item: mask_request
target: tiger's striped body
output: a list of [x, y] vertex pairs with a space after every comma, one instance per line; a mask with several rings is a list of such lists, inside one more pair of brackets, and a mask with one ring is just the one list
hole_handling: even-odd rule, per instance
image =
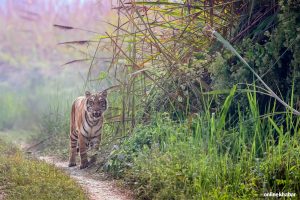
[[71, 116], [70, 123], [70, 152], [69, 167], [75, 166], [76, 164], [77, 147], [79, 147], [80, 159], [81, 160], [80, 169], [86, 168], [89, 165], [87, 153], [88, 148], [99, 149], [101, 138], [101, 131], [103, 123], [103, 114], [107, 108], [107, 100], [106, 102], [107, 94], [105, 90], [104, 92], [92, 94], [87, 91], [85, 96], [78, 97], [74, 102], [72, 106]]

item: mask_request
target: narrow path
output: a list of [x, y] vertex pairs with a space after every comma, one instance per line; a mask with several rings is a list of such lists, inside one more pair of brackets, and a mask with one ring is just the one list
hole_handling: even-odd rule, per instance
[[0, 190], [0, 200], [5, 200], [5, 194], [2, 190], [1, 192], [1, 187]]
[[88, 195], [90, 200], [132, 200], [132, 194], [124, 189], [120, 189], [120, 188], [116, 186], [115, 182], [113, 181], [104, 180], [104, 176], [100, 174], [92, 174], [85, 170], [80, 170], [78, 166], [69, 168], [67, 162], [61, 161], [54, 157], [48, 156], [40, 156], [39, 159], [44, 161], [50, 164], [52, 164], [59, 168], [64, 170], [72, 178], [78, 182], [82, 188], [86, 191]]

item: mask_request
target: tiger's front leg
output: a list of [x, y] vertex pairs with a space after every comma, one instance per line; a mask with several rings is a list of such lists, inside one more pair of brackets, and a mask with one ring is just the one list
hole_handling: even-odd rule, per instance
[[91, 142], [92, 146], [92, 155], [90, 159], [89, 163], [93, 163], [96, 162], [99, 148], [100, 147], [101, 137], [101, 132], [100, 135], [95, 137], [96, 138], [93, 138]]
[[71, 131], [70, 134], [70, 149], [69, 164], [68, 166], [71, 167], [76, 166], [76, 162], [77, 148], [78, 138], [77, 134], [73, 131]]
[[80, 165], [80, 169], [84, 169], [84, 168], [88, 167], [88, 163], [86, 142], [84, 136], [83, 138], [82, 134], [79, 134], [79, 146], [80, 160], [81, 164]]

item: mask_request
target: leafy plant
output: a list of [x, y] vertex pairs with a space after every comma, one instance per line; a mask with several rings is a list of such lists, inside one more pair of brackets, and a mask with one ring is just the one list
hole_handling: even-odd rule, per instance
[[[295, 19], [299, 18], [299, 14], [292, 5], [294, 3], [290, 2], [285, 6], [283, 1], [279, 1], [280, 11], [277, 17], [278, 24], [275, 28], [269, 29], [264, 31], [264, 37], [257, 41], [251, 35], [245, 38], [241, 43], [236, 45], [237, 51], [242, 53], [245, 59], [270, 88], [265, 91], [263, 90], [260, 92], [267, 93], [273, 97], [275, 96], [270, 93], [270, 89], [284, 98], [285, 97], [290, 96], [293, 90], [293, 99], [284, 99], [295, 103], [296, 109], [298, 108], [299, 94], [298, 88], [299, 76], [298, 49], [297, 27], [299, 27], [299, 22]], [[246, 84], [250, 84], [254, 81], [257, 87], [264, 85], [258, 80], [259, 78], [253, 76], [253, 73], [245, 69], [243, 62], [238, 57], [235, 53], [234, 54], [227, 52], [222, 55], [218, 55], [218, 58], [210, 69], [213, 74], [213, 86], [215, 89], [220, 88], [224, 89], [224, 86], [230, 87], [237, 83]], [[262, 95], [258, 97], [261, 99], [263, 105], [271, 99], [265, 95]]]
[[[150, 124], [136, 127], [132, 136], [124, 141], [121, 146], [112, 153], [108, 162], [108, 171], [119, 177], [123, 177], [127, 183], [131, 184], [140, 199], [230, 199], [250, 199], [257, 198], [265, 192], [272, 191], [291, 191], [298, 193], [300, 188], [299, 181], [299, 176], [296, 171], [300, 167], [298, 163], [299, 131], [299, 119], [292, 121], [293, 117], [289, 112], [281, 114], [289, 123], [289, 127], [283, 127], [276, 118], [278, 114], [271, 106], [267, 116], [260, 115], [255, 91], [246, 93], [248, 101], [246, 112], [238, 112], [238, 117], [232, 118], [228, 109], [232, 103], [236, 93], [234, 89], [226, 99], [221, 113], [212, 114], [206, 112], [185, 121], [177, 122], [170, 120], [168, 115], [162, 114], [152, 119]], [[291, 132], [295, 133], [292, 137]], [[277, 137], [273, 136], [278, 133]]]

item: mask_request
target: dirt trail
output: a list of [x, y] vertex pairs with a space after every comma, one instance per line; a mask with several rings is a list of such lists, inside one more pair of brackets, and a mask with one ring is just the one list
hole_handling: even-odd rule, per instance
[[65, 162], [61, 161], [54, 157], [48, 156], [40, 156], [39, 159], [44, 161], [50, 164], [52, 164], [59, 168], [63, 169], [72, 178], [78, 182], [87, 193], [89, 197], [90, 200], [132, 200], [132, 194], [128, 191], [121, 189], [117, 187], [114, 181], [112, 181], [104, 180], [104, 176], [100, 174], [92, 174], [89, 172], [85, 170], [80, 170], [78, 166], [73, 167], [69, 168], [67, 162]]
[[[87, 193], [90, 200], [133, 200], [133, 194], [129, 191], [118, 187], [114, 181], [106, 179], [104, 174], [98, 173], [91, 173], [92, 170], [88, 170], [86, 169], [80, 170], [78, 166], [72, 167], [68, 167], [68, 162], [61, 160], [54, 156], [40, 156], [37, 150], [36, 151], [34, 146], [23, 141], [14, 141], [15, 144], [21, 148], [24, 152], [28, 153], [32, 156], [55, 166], [61, 169], [78, 183]], [[0, 200], [2, 200], [6, 195], [0, 192]]]

